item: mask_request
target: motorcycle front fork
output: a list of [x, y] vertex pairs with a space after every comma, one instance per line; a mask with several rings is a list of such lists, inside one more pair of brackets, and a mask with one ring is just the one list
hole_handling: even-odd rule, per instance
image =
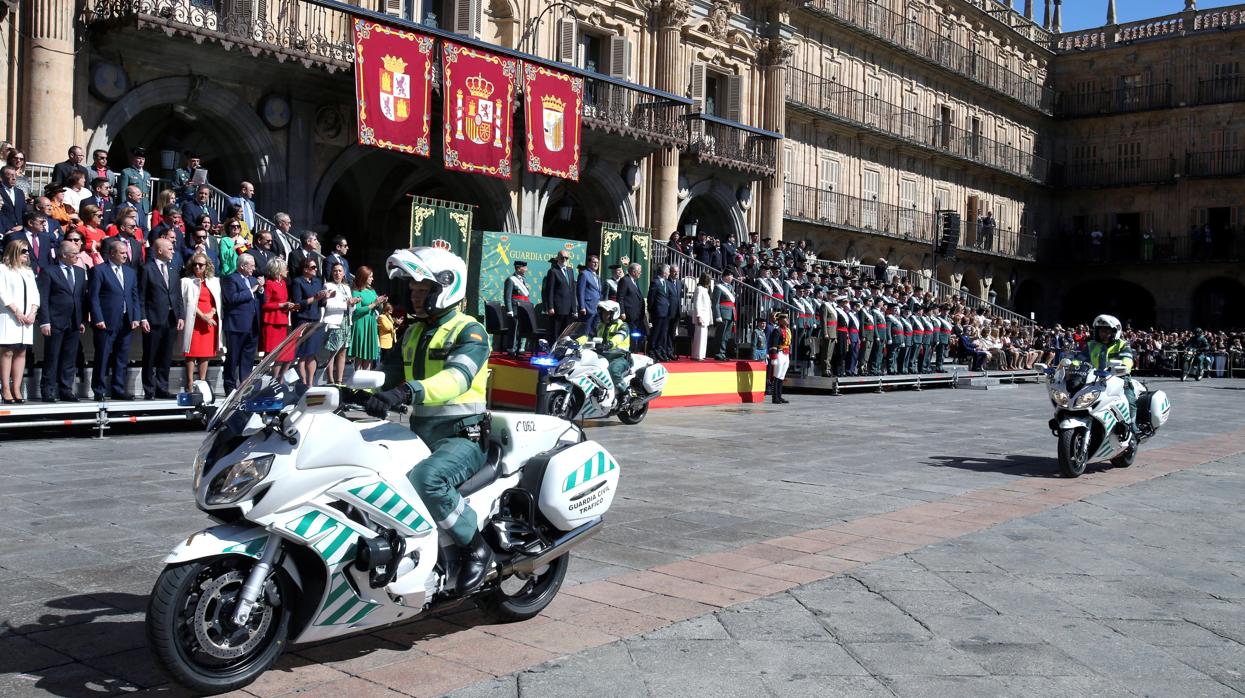
[[260, 558], [248, 574], [241, 591], [234, 612], [232, 620], [238, 626], [243, 626], [248, 622], [251, 612], [256, 605], [282, 545], [282, 540], [280, 536], [270, 534]]

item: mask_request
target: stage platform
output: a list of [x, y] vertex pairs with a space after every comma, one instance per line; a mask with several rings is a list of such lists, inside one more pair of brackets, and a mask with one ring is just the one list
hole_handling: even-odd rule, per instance
[[1037, 371], [970, 371], [965, 365], [949, 364], [943, 373], [904, 374], [881, 376], [855, 376], [833, 377], [811, 376], [789, 376], [785, 384], [786, 388], [804, 392], [839, 394], [845, 391], [864, 391], [883, 392], [896, 389], [907, 389], [920, 390], [928, 388], [995, 389], [1011, 387], [1016, 383], [1036, 381], [1040, 375]]
[[179, 405], [175, 399], [169, 400], [98, 401], [90, 399], [84, 399], [79, 402], [67, 402], [47, 403], [36, 400], [18, 405], [0, 405], [0, 433], [9, 430], [38, 427], [63, 429], [84, 427], [102, 437], [112, 425], [175, 421], [185, 423], [198, 417], [193, 410]]
[[[662, 395], [650, 404], [655, 408], [717, 405], [761, 402], [764, 396], [766, 369], [765, 362], [743, 361], [684, 361], [662, 362], [669, 373]], [[530, 363], [530, 357], [515, 358], [495, 353], [489, 360], [493, 374], [490, 390], [490, 406], [501, 408], [534, 409], [536, 405], [539, 368]]]

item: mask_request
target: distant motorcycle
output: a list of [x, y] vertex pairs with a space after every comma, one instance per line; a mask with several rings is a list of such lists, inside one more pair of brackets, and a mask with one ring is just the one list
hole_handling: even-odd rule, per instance
[[650, 357], [634, 353], [630, 355], [630, 366], [617, 387], [608, 372], [608, 360], [596, 351], [600, 345], [600, 339], [590, 339], [581, 344], [576, 338], [583, 334], [583, 323], [575, 323], [566, 329], [546, 356], [535, 357], [532, 362], [550, 367], [546, 389], [548, 414], [572, 421], [589, 418], [609, 417], [616, 414], [624, 424], [634, 425], [642, 421], [648, 412], [650, 402], [660, 396], [668, 376], [668, 370]]
[[1192, 377], [1196, 381], [1200, 381], [1208, 372], [1210, 365], [1210, 358], [1203, 353], [1193, 349], [1188, 349], [1184, 351], [1183, 360], [1183, 367], [1181, 371], [1180, 379], [1183, 383], [1188, 378]]
[[1132, 434], [1128, 426], [1131, 420], [1128, 403], [1124, 393], [1124, 376], [1128, 371], [1121, 362], [1110, 361], [1108, 370], [1093, 370], [1089, 364], [1064, 359], [1057, 367], [1039, 363], [1034, 366], [1045, 376], [1050, 400], [1055, 408], [1055, 416], [1049, 422], [1050, 429], [1058, 439], [1058, 458], [1061, 471], [1069, 478], [1080, 477], [1089, 462], [1107, 460], [1117, 467], [1128, 467], [1133, 464], [1140, 442], [1154, 435], [1169, 418], [1171, 405], [1164, 391], [1150, 392], [1144, 384], [1134, 378], [1137, 410], [1137, 434]]

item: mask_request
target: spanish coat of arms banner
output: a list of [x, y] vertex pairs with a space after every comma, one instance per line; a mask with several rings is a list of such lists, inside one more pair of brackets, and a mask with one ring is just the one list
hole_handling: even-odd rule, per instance
[[530, 172], [541, 173], [574, 181], [579, 180], [580, 134], [583, 91], [583, 78], [527, 62], [523, 64], [526, 102], [525, 114], [527, 167]]
[[430, 156], [430, 108], [431, 72], [434, 44], [433, 37], [391, 27], [368, 20], [355, 18], [354, 25], [356, 95], [360, 144], [425, 156]]
[[513, 105], [518, 61], [491, 53], [445, 41], [443, 45], [444, 157], [446, 169], [509, 179], [512, 174], [511, 163], [513, 119]]

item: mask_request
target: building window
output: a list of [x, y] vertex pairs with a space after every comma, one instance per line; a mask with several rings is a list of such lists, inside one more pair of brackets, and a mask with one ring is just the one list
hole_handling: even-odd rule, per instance
[[737, 122], [742, 121], [742, 78], [737, 75], [731, 75], [712, 70], [703, 64], [693, 64], [692, 68], [691, 95], [695, 108], [702, 113]]

